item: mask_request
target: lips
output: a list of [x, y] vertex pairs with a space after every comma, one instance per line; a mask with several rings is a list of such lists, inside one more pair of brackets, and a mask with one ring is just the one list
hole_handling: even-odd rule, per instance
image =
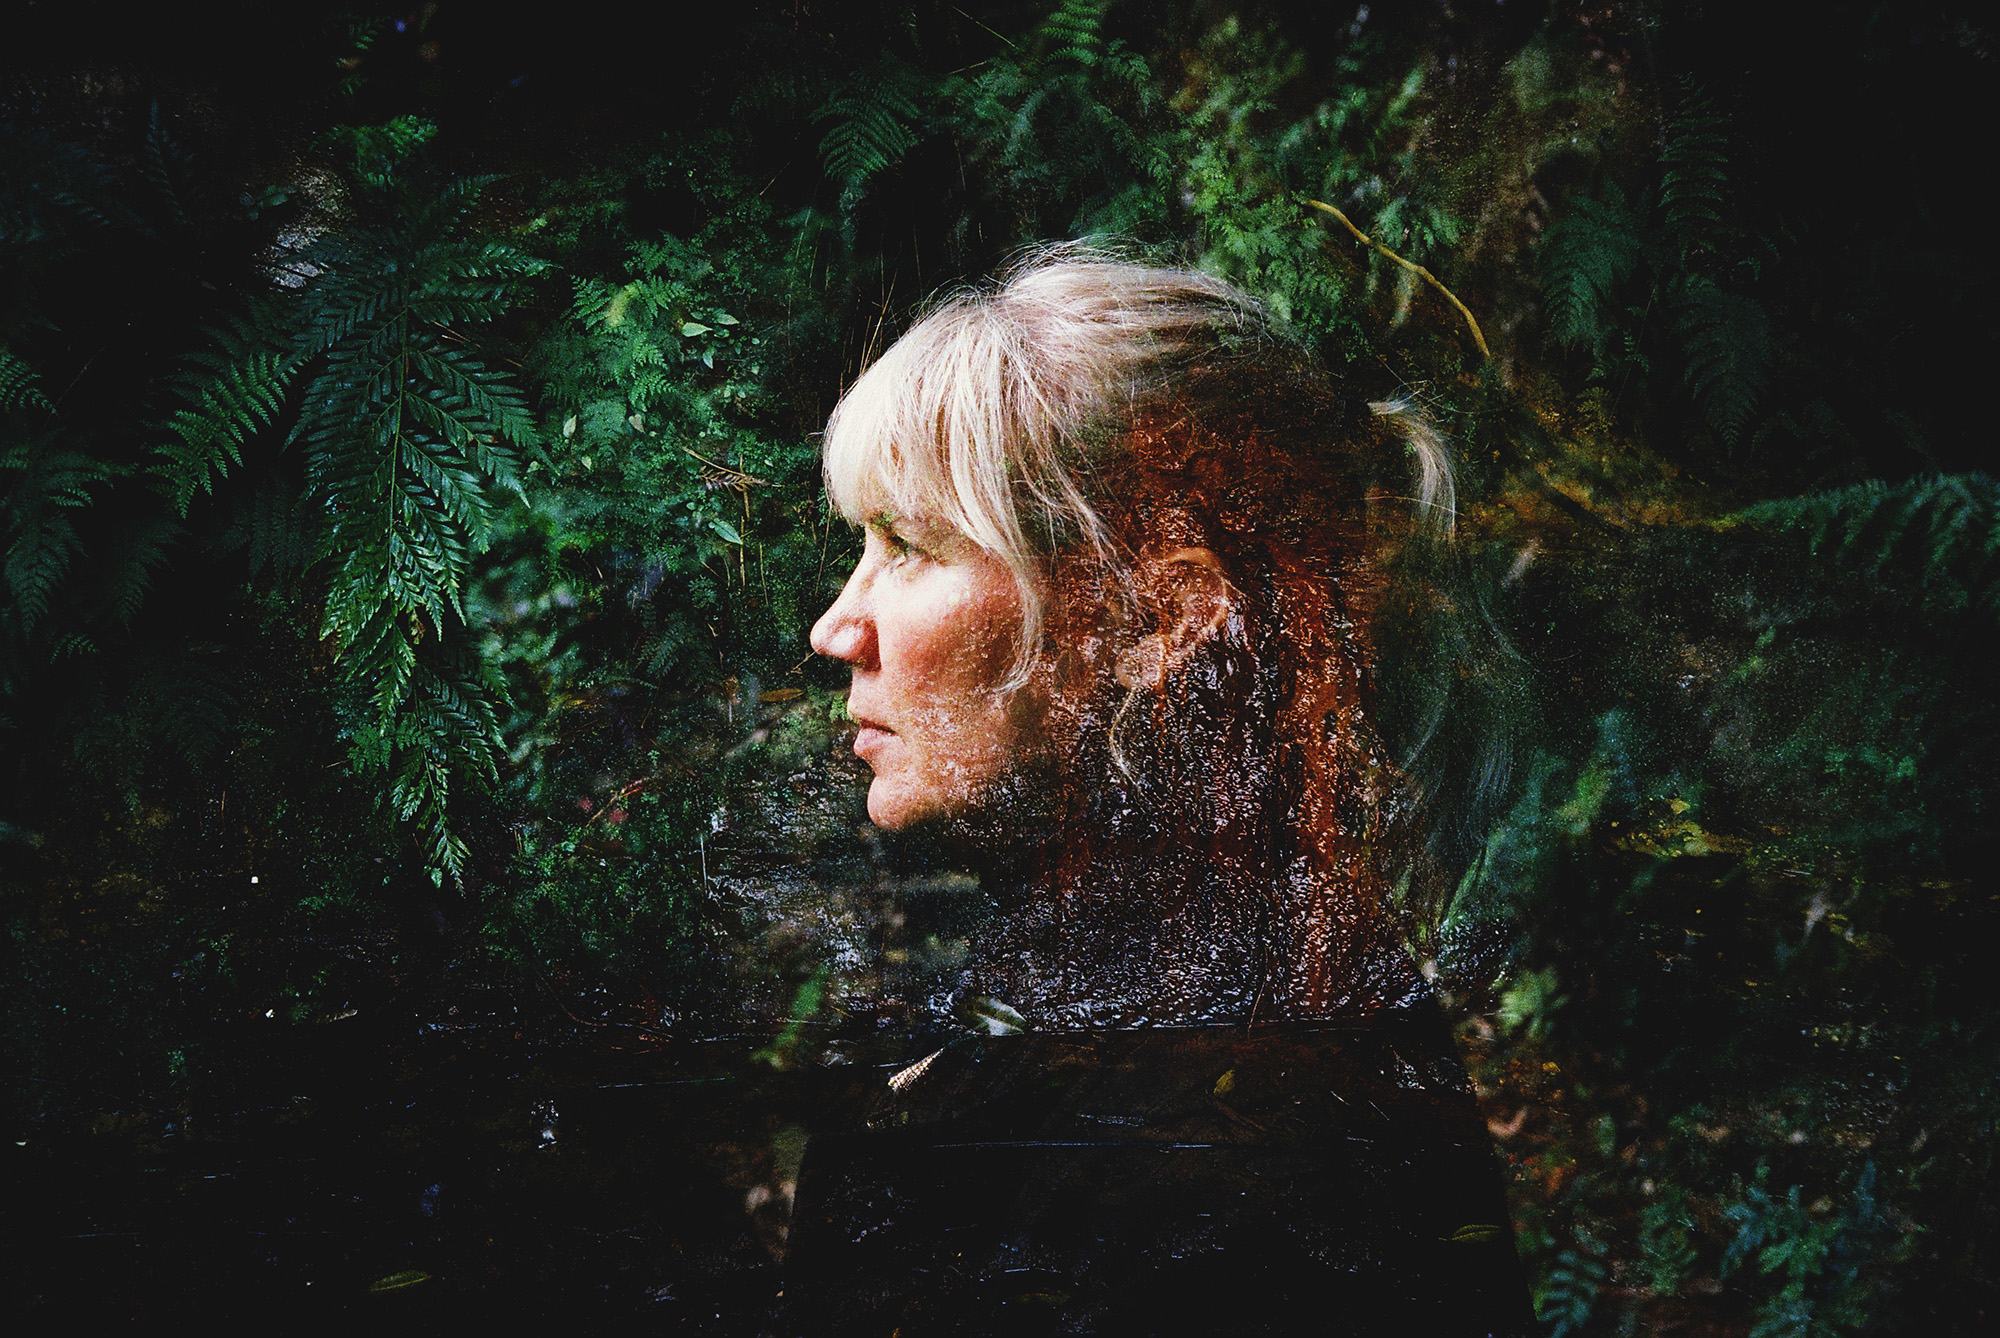
[[853, 715], [850, 711], [850, 717], [859, 728], [851, 749], [865, 760], [884, 743], [893, 736], [894, 732], [878, 722], [863, 716]]

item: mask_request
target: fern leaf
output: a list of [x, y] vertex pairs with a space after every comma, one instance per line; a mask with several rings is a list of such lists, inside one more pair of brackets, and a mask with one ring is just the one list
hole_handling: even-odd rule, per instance
[[423, 670], [413, 692], [415, 717], [432, 738], [446, 742], [448, 755], [463, 759], [488, 780], [497, 779], [497, 761], [502, 743], [491, 686], [476, 681], [459, 662], [440, 670]]
[[1728, 180], [1726, 124], [1698, 84], [1683, 79], [1681, 105], [1666, 125], [1662, 150], [1661, 206], [1668, 234], [1684, 252], [1707, 245], [1724, 221], [1724, 199]]
[[177, 228], [190, 227], [191, 219], [176, 181], [187, 176], [192, 165], [185, 152], [166, 130], [161, 119], [158, 101], [152, 106], [142, 160], [143, 173], [164, 207], [170, 222]]
[[321, 633], [334, 641], [341, 652], [348, 677], [369, 695], [379, 719], [391, 719], [405, 697], [416, 666], [415, 646], [403, 611], [388, 603], [376, 602], [371, 607], [358, 600], [347, 600], [329, 607]]
[[441, 884], [447, 876], [455, 878], [462, 872], [467, 855], [465, 844], [447, 825], [447, 812], [451, 781], [449, 765], [436, 748], [421, 746], [426, 742], [411, 729], [398, 730], [398, 754], [389, 797], [399, 817], [414, 828], [434, 882]]
[[822, 164], [828, 177], [856, 189], [897, 162], [918, 142], [914, 127], [924, 118], [916, 100], [916, 79], [906, 65], [884, 61], [847, 83], [812, 115], [815, 122], [832, 122], [820, 145]]
[[408, 298], [407, 254], [396, 243], [361, 232], [308, 249], [307, 258], [322, 275], [307, 288], [307, 301], [296, 339], [296, 356], [304, 361], [325, 354], [363, 330], [377, 325]]
[[31, 632], [49, 611], [53, 595], [81, 546], [70, 521], [59, 513], [43, 512], [27, 524], [10, 527], [4, 563], [0, 563], [15, 614], [24, 635]]
[[7, 412], [26, 406], [49, 410], [53, 408], [38, 385], [39, 378], [33, 368], [4, 344], [0, 344], [0, 412]]
[[233, 499], [232, 523], [224, 541], [229, 547], [246, 549], [249, 574], [254, 579], [267, 572], [282, 581], [292, 576], [305, 566], [309, 551], [307, 528], [296, 490], [281, 473], [268, 472], [257, 478], [252, 488], [238, 493]]
[[0, 474], [12, 475], [0, 493], [0, 572], [10, 596], [10, 605], [24, 635], [30, 632], [50, 611], [56, 591], [82, 547], [67, 512], [91, 506], [95, 489], [120, 475], [118, 468], [83, 454], [58, 448], [52, 435], [46, 435], [10, 444], [0, 456]]
[[412, 345], [412, 373], [427, 379], [451, 398], [466, 405], [469, 421], [482, 424], [485, 436], [497, 436], [513, 446], [526, 447], [535, 441], [534, 421], [523, 396], [511, 381], [490, 371], [480, 359], [460, 350], [431, 346], [428, 342]]
[[212, 491], [215, 479], [242, 463], [244, 448], [257, 433], [277, 422], [297, 366], [288, 352], [272, 346], [264, 332], [246, 320], [210, 331], [211, 348], [190, 353], [168, 387], [185, 404], [163, 422], [167, 440], [156, 448], [152, 470], [157, 486], [183, 516], [196, 491]]
[[1735, 444], [1749, 421], [1767, 385], [1771, 355], [1769, 319], [1762, 305], [1747, 296], [1725, 291], [1706, 279], [1691, 277], [1678, 286], [1674, 304], [1676, 328], [1685, 358], [1685, 386], [1706, 419], [1726, 443]]
[[121, 528], [108, 549], [94, 565], [101, 574], [102, 585], [96, 596], [120, 627], [129, 628], [150, 588], [153, 574], [165, 564], [169, 545], [182, 534], [181, 527], [169, 518], [152, 517]]
[[195, 654], [160, 657], [147, 667], [130, 689], [134, 711], [173, 750], [187, 767], [200, 768], [222, 751], [238, 713], [234, 680], [225, 667], [215, 661], [215, 648], [196, 648]]
[[1545, 307], [1552, 334], [1565, 349], [1586, 349], [1601, 357], [1611, 331], [1614, 293], [1632, 277], [1646, 256], [1647, 243], [1639, 220], [1615, 188], [1606, 200], [1575, 199], [1571, 212], [1548, 228], [1538, 247]]
[[1875, 481], [1811, 497], [1767, 502], [1740, 512], [1738, 519], [1796, 532], [1805, 538], [1811, 552], [1871, 580], [1903, 579], [1920, 591], [1925, 607], [1940, 613], [1974, 612], [2000, 617], [2000, 482], [1983, 474], [1918, 479], [1892, 487]]
[[1106, 51], [1100, 31], [1108, 0], [1063, 0], [1042, 24], [1040, 35], [1052, 60], [1088, 69], [1098, 64]]
[[[453, 661], [464, 633], [463, 591], [475, 556], [485, 545], [508, 494], [519, 490], [519, 453], [536, 445], [535, 425], [517, 386], [482, 357], [467, 331], [508, 311], [521, 280], [541, 270], [541, 262], [506, 244], [469, 241], [454, 234], [481, 182], [460, 181], [404, 204], [402, 230], [327, 239], [308, 253], [318, 273], [306, 286], [286, 353], [295, 365], [313, 363], [291, 439], [304, 445], [307, 496], [300, 510], [322, 519], [320, 550], [335, 560], [323, 624], [350, 692], [369, 705], [369, 724], [356, 732], [356, 764], [390, 771], [395, 809], [423, 841], [434, 878], [456, 874], [465, 848], [445, 825], [453, 775], [493, 777], [493, 689], [461, 674], [444, 684], [428, 665]], [[600, 286], [577, 287], [577, 306], [602, 311], [617, 299]], [[280, 520], [294, 509], [274, 500], [269, 508]], [[280, 524], [274, 542], [289, 542]]]

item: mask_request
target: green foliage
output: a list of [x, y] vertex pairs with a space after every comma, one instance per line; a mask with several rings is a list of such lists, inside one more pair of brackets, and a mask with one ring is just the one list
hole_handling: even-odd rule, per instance
[[1551, 332], [1565, 348], [1586, 350], [1601, 361], [1611, 336], [1612, 302], [1637, 271], [1648, 249], [1639, 221], [1614, 183], [1602, 201], [1585, 197], [1574, 201], [1571, 211], [1547, 230], [1539, 246], [1544, 299]]
[[1589, 354], [1592, 381], [1624, 388], [1632, 376], [1677, 375], [1677, 389], [1708, 429], [1726, 446], [1741, 442], [1766, 404], [1775, 355], [1768, 308], [1745, 284], [1755, 282], [1762, 242], [1732, 224], [1728, 204], [1729, 170], [1725, 124], [1700, 86], [1684, 79], [1677, 108], [1664, 119], [1658, 175], [1632, 203], [1615, 180], [1604, 182], [1601, 199], [1579, 194], [1545, 233], [1538, 249], [1547, 329], [1562, 348]]
[[1685, 250], [1704, 249], [1726, 228], [1728, 173], [1727, 142], [1724, 119], [1715, 113], [1711, 99], [1697, 84], [1685, 76], [1680, 83], [1679, 106], [1666, 124], [1660, 158], [1660, 214], [1667, 234]]
[[1574, 1248], [1563, 1248], [1546, 1274], [1535, 1286], [1533, 1295], [1536, 1317], [1546, 1325], [1551, 1338], [1560, 1338], [1585, 1329], [1594, 1311], [1598, 1294], [1607, 1279], [1607, 1268], [1596, 1255]]
[[432, 120], [406, 113], [379, 125], [346, 125], [334, 127], [329, 136], [336, 152], [342, 156], [355, 179], [365, 186], [380, 189], [389, 186], [398, 170], [435, 136], [438, 127]]
[[160, 447], [155, 468], [164, 492], [177, 511], [185, 515], [196, 491], [212, 492], [215, 479], [243, 463], [243, 449], [251, 439], [276, 423], [298, 366], [292, 349], [276, 343], [261, 323], [239, 318], [213, 333], [214, 346], [188, 354], [185, 371], [171, 380], [169, 389], [183, 404], [163, 424], [173, 439]]
[[[1954, 983], [1991, 941], [1996, 904], [1975, 871], [1990, 839], [2000, 721], [1985, 690], [1994, 484], [1975, 475], [1862, 488], [1752, 507], [1706, 540], [1691, 532], [1657, 535], [1610, 570], [1548, 574], [1531, 619], [1584, 619], [1605, 641], [1544, 708], [1551, 719], [1595, 718], [1592, 732], [1546, 731], [1515, 808], [1495, 829], [1439, 935], [1467, 972], [1484, 971], [1483, 945], [1507, 943], [1492, 1008], [1519, 1074], [1541, 1066], [1564, 1082], [1518, 1093], [1543, 1105], [1521, 1172], [1555, 1186], [1523, 1220], [1540, 1315], [1555, 1330], [1644, 1326], [1670, 1300], [1721, 1285], [1746, 1292], [1757, 1334], [1849, 1333], [1885, 1323], [1916, 1270], [1962, 1267], [1925, 1244], [1930, 1224], [1977, 1219], [1962, 1190], [1922, 1168], [1988, 1166], [1982, 1097], [1991, 1044], [1955, 1021], [1983, 1006]], [[1648, 681], [1644, 666], [1673, 658], [1688, 669], [1676, 688]], [[1901, 627], [1895, 647], [1878, 643], [1882, 625]]]
[[0, 412], [9, 412], [22, 408], [34, 407], [46, 409], [51, 407], [37, 383], [38, 379], [32, 367], [10, 349], [0, 344]]
[[[313, 542], [329, 569], [321, 631], [340, 662], [353, 710], [349, 727], [355, 761], [391, 779], [388, 803], [417, 830], [432, 877], [456, 876], [464, 867], [465, 845], [449, 824], [448, 800], [456, 777], [493, 780], [499, 737], [492, 683], [466, 652], [462, 596], [472, 562], [489, 541], [497, 514], [519, 490], [520, 454], [536, 441], [523, 397], [467, 335], [507, 311], [519, 284], [542, 264], [504, 240], [467, 241], [460, 232], [483, 183], [475, 179], [398, 197], [398, 226], [328, 234], [297, 252], [294, 264], [312, 276], [293, 297], [215, 334], [216, 348], [192, 354], [172, 390], [185, 403], [165, 423], [174, 440], [160, 451], [159, 474], [172, 501], [184, 513], [194, 493], [243, 460], [245, 443], [277, 422], [296, 383], [299, 394], [289, 441], [303, 444], [307, 504], [323, 519]], [[285, 545], [265, 506], [249, 537], [255, 565]]]
[[1876, 1168], [1870, 1160], [1862, 1164], [1847, 1203], [1837, 1212], [1830, 1203], [1802, 1204], [1800, 1187], [1794, 1183], [1780, 1199], [1767, 1190], [1768, 1166], [1760, 1162], [1753, 1180], [1741, 1188], [1740, 1197], [1725, 1209], [1725, 1217], [1737, 1231], [1724, 1253], [1722, 1268], [1724, 1275], [1753, 1261], [1758, 1271], [1782, 1285], [1760, 1305], [1750, 1332], [1752, 1338], [1810, 1338], [1853, 1331], [1869, 1322], [1871, 1305], [1862, 1269], [1868, 1263], [1905, 1256], [1911, 1243], [1883, 1213], [1874, 1193]]
[[1104, 44], [1100, 30], [1110, 0], [1061, 0], [1056, 8], [1044, 21], [1039, 35], [1047, 47], [1050, 58], [1086, 67], [1096, 64], [1104, 54]]
[[871, 178], [895, 165], [918, 141], [917, 127], [924, 119], [918, 102], [928, 90], [912, 68], [887, 56], [873, 67], [863, 70], [831, 96], [814, 115], [813, 120], [828, 125], [820, 145], [821, 162], [828, 176], [843, 184], [843, 203], [850, 203], [861, 195]]
[[1101, 29], [1107, 4], [1065, 0], [1028, 40], [991, 55], [975, 74], [946, 76], [940, 87], [945, 127], [954, 134], [980, 189], [996, 207], [1009, 239], [1019, 244], [1050, 237], [1111, 233], [1143, 236], [1156, 230], [1164, 212], [1160, 197], [1172, 177], [1158, 117], [1160, 99], [1145, 58], [1117, 39], [1104, 40]]
[[1876, 481], [1813, 496], [1760, 503], [1741, 512], [1743, 520], [1799, 533], [1806, 541], [1811, 554], [1870, 581], [1898, 580], [1921, 592], [1921, 607], [1928, 612], [1950, 614], [1973, 612], [2000, 615], [2000, 483], [1985, 475], [1920, 478], [1893, 487]]
[[15, 438], [0, 454], [0, 478], [5, 480], [5, 502], [0, 504], [0, 541], [5, 543], [4, 576], [9, 595], [9, 617], [20, 637], [30, 636], [47, 613], [82, 544], [70, 514], [88, 508], [103, 485], [120, 475], [116, 467], [86, 454], [61, 448], [59, 433], [46, 429], [31, 437]]
[[[8, 782], [0, 829], [9, 1072], [179, 1100], [217, 1018], [304, 1025], [360, 1007], [447, 1014], [475, 978], [544, 1022], [662, 1028], [837, 1009], [871, 980], [861, 916], [882, 881], [830, 742], [840, 680], [802, 645], [852, 553], [819, 498], [815, 434], [840, 389], [928, 295], [1036, 242], [1106, 232], [1245, 284], [1306, 335], [1356, 398], [1413, 397], [1459, 446], [1462, 569], [1423, 568], [1443, 615], [1382, 638], [1378, 710], [1442, 831], [1430, 857], [1453, 896], [1435, 924], [1406, 896], [1406, 929], [1465, 1008], [1514, 1177], [1517, 1234], [1549, 1332], [1950, 1330], [1949, 1297], [1992, 1293], [1994, 1028], [1983, 980], [2000, 719], [1988, 682], [2000, 525], [1975, 414], [1989, 273], [1930, 172], [1898, 170], [1895, 206], [1822, 208], [1794, 159], [1808, 141], [1735, 61], [1691, 59], [1707, 20], [1623, 7], [1521, 23], [1499, 9], [1343, 20], [1066, 0], [1041, 6], [804, 7], [783, 26], [731, 15], [677, 60], [670, 91], [593, 69], [590, 98], [476, 67], [475, 48], [349, 18], [316, 32], [284, 108], [217, 83], [218, 118], [158, 86], [50, 81], [78, 114], [0, 136], [0, 667]], [[1961, 58], [1899, 31], [1896, 5], [1823, 15], [1872, 69]], [[1868, 88], [1841, 93], [1871, 115], [1837, 134], [1854, 171], [1946, 137], [1864, 138], [1917, 104]], [[1303, 201], [1327, 201], [1467, 303], [1495, 348], [1479, 363], [1455, 308]]]
[[1744, 294], [1728, 292], [1706, 278], [1690, 277], [1674, 292], [1670, 307], [1684, 362], [1683, 383], [1687, 393], [1709, 423], [1727, 443], [1741, 439], [1766, 391], [1771, 354], [1768, 316], [1760, 304]]

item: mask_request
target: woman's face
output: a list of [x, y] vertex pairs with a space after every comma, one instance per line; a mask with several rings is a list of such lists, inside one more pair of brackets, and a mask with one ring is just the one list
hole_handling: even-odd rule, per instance
[[811, 633], [812, 649], [852, 667], [849, 713], [861, 727], [852, 747], [875, 771], [868, 795], [869, 817], [883, 829], [901, 829], [927, 820], [967, 818], [993, 798], [1002, 782], [1026, 771], [1042, 748], [1040, 736], [1047, 703], [1034, 683], [1018, 689], [1004, 686], [1015, 665], [1023, 612], [1020, 592], [1010, 572], [997, 558], [949, 529], [887, 519], [868, 526], [863, 556], [834, 605], [820, 619]]

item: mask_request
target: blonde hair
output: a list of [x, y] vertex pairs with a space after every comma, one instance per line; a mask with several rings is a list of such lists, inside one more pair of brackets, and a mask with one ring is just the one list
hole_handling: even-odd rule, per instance
[[[1310, 360], [1253, 298], [1219, 279], [1198, 272], [1125, 262], [1088, 245], [1066, 244], [1030, 253], [992, 289], [959, 291], [936, 304], [847, 391], [828, 422], [824, 452], [825, 484], [834, 507], [852, 524], [916, 517], [949, 526], [1005, 563], [1019, 586], [1025, 615], [1014, 682], [1024, 682], [1040, 640], [1046, 612], [1039, 560], [1059, 552], [1085, 550], [1117, 573], [1125, 557], [1091, 499], [1117, 484], [1107, 476], [1140, 415], [1181, 407], [1189, 377], [1236, 365], [1251, 374], [1235, 388], [1252, 387], [1275, 368], [1322, 382]], [[1430, 425], [1399, 401], [1368, 406], [1396, 428], [1414, 460], [1416, 524], [1448, 532], [1455, 498], [1447, 452]]]

